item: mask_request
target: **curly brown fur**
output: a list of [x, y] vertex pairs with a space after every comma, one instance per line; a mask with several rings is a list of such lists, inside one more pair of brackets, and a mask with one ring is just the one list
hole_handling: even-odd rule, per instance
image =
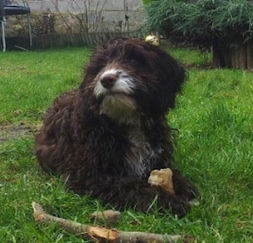
[[63, 175], [66, 181], [68, 188], [81, 195], [88, 195], [115, 206], [119, 209], [127, 207], [132, 207], [142, 211], [147, 211], [156, 198], [156, 206], [162, 210], [170, 209], [175, 214], [181, 217], [190, 209], [189, 201], [194, 195], [194, 186], [177, 171], [173, 169], [173, 180], [175, 195], [165, 192], [157, 186], [150, 186], [147, 181], [152, 169], [171, 168], [173, 160], [173, 133], [166, 120], [166, 115], [169, 109], [174, 107], [176, 95], [180, 90], [185, 78], [185, 71], [172, 57], [158, 47], [150, 45], [138, 39], [117, 38], [97, 48], [93, 54], [80, 87], [76, 90], [68, 92], [56, 99], [53, 105], [46, 113], [43, 127], [36, 137], [36, 152], [39, 163], [44, 170]]

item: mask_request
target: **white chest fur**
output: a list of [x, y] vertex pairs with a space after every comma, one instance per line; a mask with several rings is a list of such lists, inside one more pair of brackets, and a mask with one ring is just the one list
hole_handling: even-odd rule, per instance
[[130, 144], [128, 151], [125, 157], [126, 164], [126, 168], [130, 175], [139, 176], [137, 177], [143, 178], [150, 169], [151, 164], [150, 162], [155, 159], [158, 156], [152, 148], [150, 144], [147, 140], [144, 133], [137, 127], [131, 130], [128, 137]]

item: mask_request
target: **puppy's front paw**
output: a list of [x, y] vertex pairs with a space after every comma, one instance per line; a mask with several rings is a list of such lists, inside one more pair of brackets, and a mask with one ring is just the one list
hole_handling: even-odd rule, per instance
[[179, 218], [181, 218], [185, 216], [190, 209], [191, 207], [190, 203], [188, 201], [180, 200], [174, 200], [176, 201], [172, 202], [170, 206], [171, 208], [172, 213], [176, 215]]

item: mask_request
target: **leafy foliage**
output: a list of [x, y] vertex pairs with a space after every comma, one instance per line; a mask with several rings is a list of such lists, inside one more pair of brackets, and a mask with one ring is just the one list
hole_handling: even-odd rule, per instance
[[157, 1], [155, 0], [142, 0], [142, 3], [145, 5], [150, 3], [154, 1]]
[[253, 1], [241, 0], [207, 0], [189, 1], [167, 0], [163, 0], [159, 1], [154, 1], [146, 6], [148, 17], [147, 26], [152, 30], [163, 32], [167, 37], [172, 35], [187, 38], [193, 42], [198, 43], [205, 43], [209, 44], [214, 38], [220, 38], [224, 39], [231, 38], [231, 36], [242, 36], [245, 38], [250, 38], [253, 34]]

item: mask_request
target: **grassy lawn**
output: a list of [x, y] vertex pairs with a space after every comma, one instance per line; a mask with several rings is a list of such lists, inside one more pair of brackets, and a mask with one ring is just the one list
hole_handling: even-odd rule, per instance
[[[189, 77], [182, 93], [178, 98], [178, 107], [168, 115], [171, 125], [179, 130], [177, 144], [176, 158], [178, 168], [196, 184], [200, 193], [200, 205], [193, 208], [189, 214], [182, 219], [178, 219], [169, 214], [165, 215], [154, 213], [148, 215], [129, 210], [122, 212], [122, 219], [116, 227], [121, 230], [177, 234], [187, 234], [196, 238], [196, 242], [253, 242], [253, 164], [253, 114], [252, 110], [253, 102], [253, 73], [241, 70], [201, 69], [209, 57], [192, 50], [171, 49], [171, 53], [187, 66]], [[43, 114], [54, 98], [59, 94], [78, 85], [82, 77], [83, 67], [89, 58], [90, 50], [86, 48], [70, 48], [38, 52], [8, 52], [0, 55], [0, 192], [0, 242], [84, 242], [83, 240], [67, 233], [53, 225], [42, 225], [34, 222], [31, 205], [32, 201], [40, 203], [51, 214], [85, 223], [96, 224], [89, 219], [90, 213], [103, 208], [98, 201], [68, 193], [64, 190], [64, 186], [61, 180], [43, 173], [38, 166], [34, 154], [34, 145], [33, 134], [41, 123]]]

